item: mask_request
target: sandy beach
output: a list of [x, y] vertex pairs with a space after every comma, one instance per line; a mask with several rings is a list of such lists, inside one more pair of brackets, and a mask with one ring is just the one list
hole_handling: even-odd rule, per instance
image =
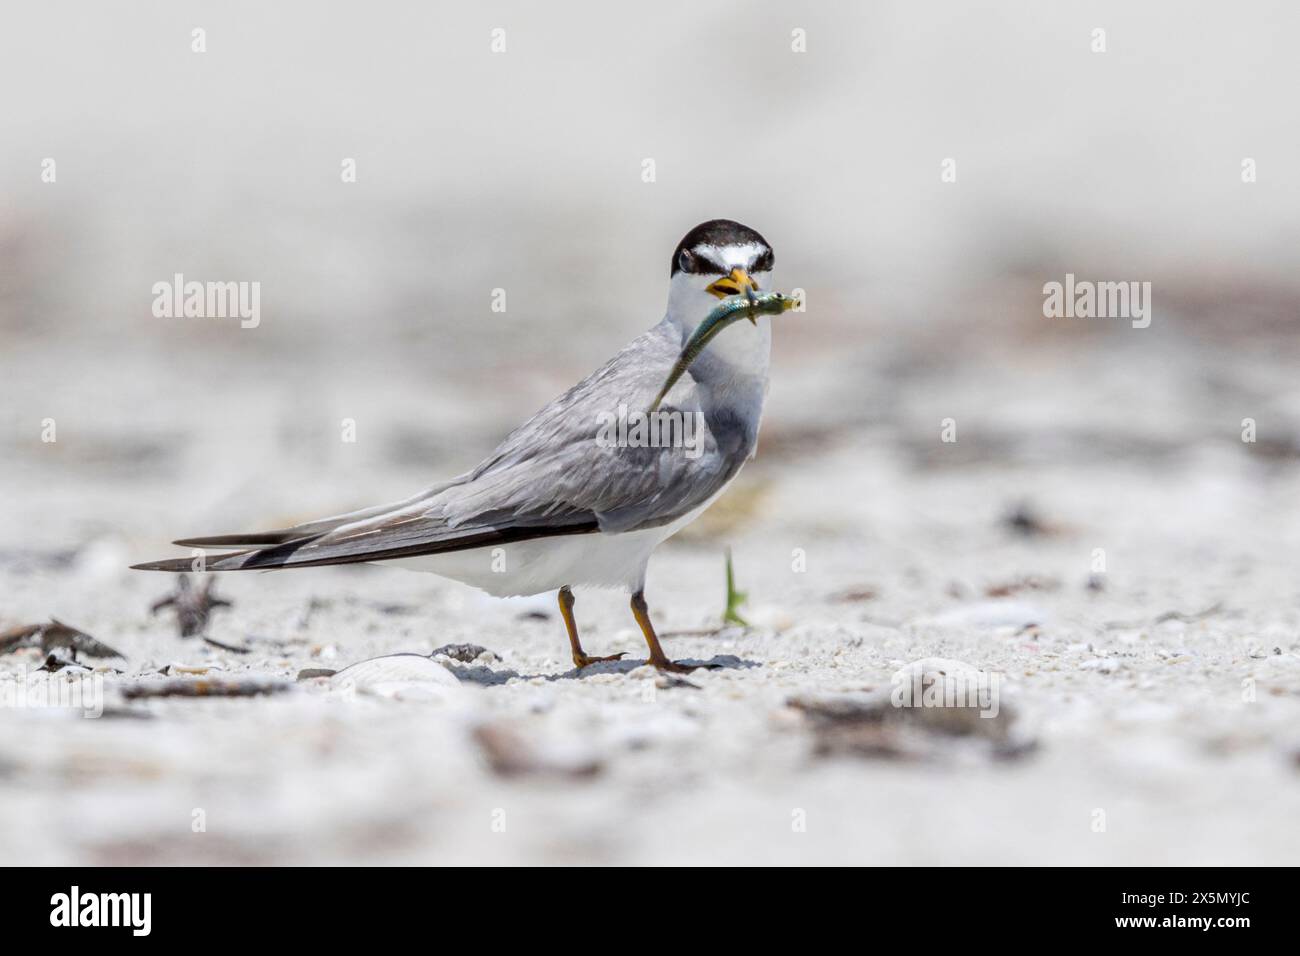
[[[102, 714], [34, 705], [0, 707], [0, 862], [36, 864], [1285, 864], [1300, 857], [1300, 508], [1300, 292], [1295, 267], [1297, 127], [1275, 121], [1296, 71], [1291, 53], [1256, 43], [1261, 20], [1224, 25], [1213, 41], [1164, 5], [1106, 16], [1112, 52], [1089, 54], [1091, 20], [1072, 9], [925, 14], [905, 4], [819, 6], [796, 24], [780, 5], [747, 5], [738, 50], [708, 47], [739, 6], [661, 11], [704, 18], [688, 41], [667, 20], [635, 23], [635, 47], [612, 46], [596, 5], [547, 16], [527, 5], [503, 7], [510, 51], [494, 60], [478, 13], [384, 7], [373, 20], [277, 18], [248, 3], [203, 12], [210, 52], [190, 53], [190, 20], [145, 3], [119, 23], [99, 12], [71, 39], [42, 11], [3, 41], [0, 80], [24, 89], [48, 60], [57, 77], [6, 107], [15, 148], [0, 157], [0, 631], [59, 619], [122, 654], [44, 672], [49, 651], [33, 645], [0, 654], [0, 692], [92, 686]], [[778, 318], [759, 454], [712, 509], [655, 553], [646, 594], [670, 655], [715, 666], [681, 676], [656, 673], [621, 592], [578, 591], [577, 612], [588, 653], [626, 657], [575, 672], [553, 594], [499, 601], [437, 577], [373, 566], [219, 575], [205, 634], [181, 637], [173, 607], [150, 613], [177, 580], [128, 565], [187, 552], [167, 543], [182, 536], [273, 528], [399, 498], [472, 467], [515, 426], [662, 316], [671, 245], [695, 222], [719, 214], [753, 223], [774, 244], [780, 288], [806, 290], [809, 311]], [[157, 317], [150, 288], [175, 276], [261, 283], [261, 322]], [[1151, 282], [1152, 322], [1046, 316], [1043, 286], [1070, 276]], [[996, 713], [889, 706], [904, 674], [963, 675], [997, 688]], [[717, 88], [742, 89], [761, 126], [740, 151], [717, 152], [718, 110], [678, 108]], [[748, 626], [722, 625], [728, 547]], [[1259, 158], [1260, 182], [1241, 182], [1244, 156]], [[807, 56], [790, 51], [793, 28], [808, 29]], [[959, 179], [943, 183], [941, 160], [957, 155]], [[358, 182], [339, 180], [344, 158], [358, 158]], [[57, 181], [39, 180], [45, 156], [58, 159]]]

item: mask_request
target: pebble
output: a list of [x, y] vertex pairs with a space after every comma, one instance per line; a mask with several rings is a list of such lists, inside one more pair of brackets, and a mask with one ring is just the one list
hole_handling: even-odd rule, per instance
[[336, 670], [328, 668], [306, 668], [299, 671], [296, 676], [297, 681], [303, 681], [331, 677], [338, 673]]
[[166, 672], [181, 674], [202, 675], [206, 674], [213, 670], [221, 670], [220, 666], [215, 664], [192, 665], [176, 662], [174, 662], [166, 666]]
[[433, 650], [431, 656], [435, 657], [441, 655], [462, 663], [473, 663], [485, 658], [484, 663], [502, 660], [496, 653], [480, 645], [468, 643], [460, 644], [447, 644]]

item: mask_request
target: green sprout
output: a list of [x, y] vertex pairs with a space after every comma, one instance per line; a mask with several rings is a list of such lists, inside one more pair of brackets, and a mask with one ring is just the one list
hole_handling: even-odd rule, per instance
[[723, 616], [723, 625], [732, 624], [748, 627], [749, 623], [739, 614], [739, 607], [746, 601], [747, 593], [736, 590], [731, 551], [729, 547], [726, 551], [726, 584], [727, 588], [726, 607]]

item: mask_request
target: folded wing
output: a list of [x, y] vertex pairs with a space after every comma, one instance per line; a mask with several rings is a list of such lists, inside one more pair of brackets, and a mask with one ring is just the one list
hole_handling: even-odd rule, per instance
[[[700, 414], [694, 383], [685, 376], [659, 411], [681, 413], [688, 426], [676, 433], [677, 441], [658, 447], [630, 447], [612, 440], [611, 421], [646, 409], [676, 357], [681, 343], [666, 322], [640, 337], [597, 372], [565, 393], [517, 429], [475, 470], [403, 502], [272, 532], [185, 539], [176, 543], [194, 547], [250, 546], [250, 550], [206, 558], [206, 570], [300, 567], [387, 560], [498, 545], [535, 538], [598, 532], [620, 532], [667, 524], [703, 505], [728, 482], [752, 451], [755, 435], [739, 422]], [[140, 569], [188, 571], [193, 559], [183, 558], [137, 565]]]

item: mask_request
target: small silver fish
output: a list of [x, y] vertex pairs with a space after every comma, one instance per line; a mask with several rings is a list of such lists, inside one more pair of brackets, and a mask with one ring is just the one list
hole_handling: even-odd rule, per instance
[[747, 318], [756, 325], [755, 317], [759, 315], [778, 315], [795, 307], [796, 300], [777, 292], [767, 293], [755, 296], [751, 291], [746, 298], [735, 298], [723, 303], [711, 311], [695, 330], [683, 348], [667, 379], [647, 411], [654, 412], [664, 397], [714, 337], [727, 327], [740, 319]]

